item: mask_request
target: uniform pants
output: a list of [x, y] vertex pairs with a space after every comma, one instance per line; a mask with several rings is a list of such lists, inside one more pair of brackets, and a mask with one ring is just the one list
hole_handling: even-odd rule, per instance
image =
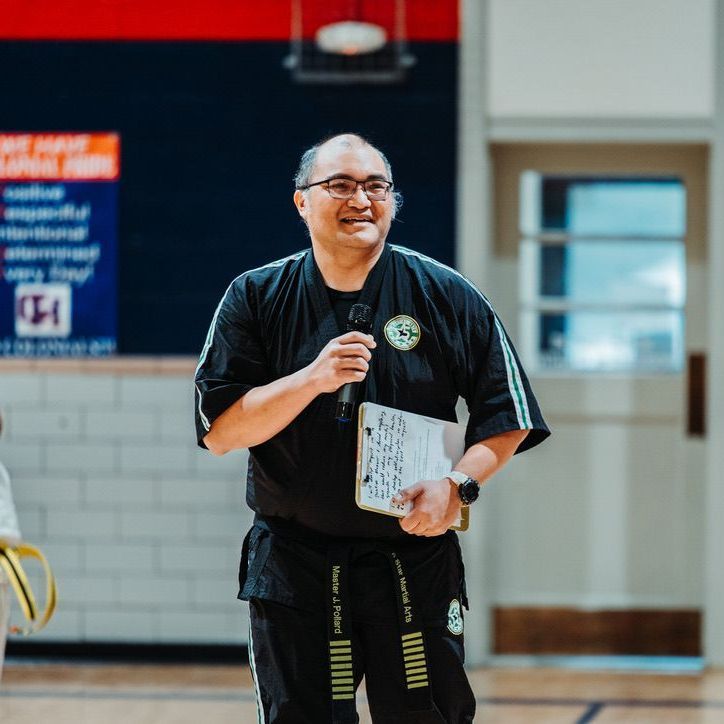
[[[404, 660], [392, 578], [387, 560], [380, 553], [366, 553], [350, 568], [351, 616], [344, 637], [351, 641], [352, 672], [348, 681], [350, 690], [356, 690], [364, 676], [370, 710], [374, 724], [464, 724], [474, 721], [475, 701], [464, 670], [464, 642], [461, 630], [454, 631], [442, 620], [427, 619], [422, 627], [431, 702], [426, 710], [411, 711], [406, 688], [406, 664]], [[333, 703], [330, 685], [329, 618], [326, 606], [304, 607], [272, 600], [264, 596], [250, 596], [249, 658], [255, 685], [260, 722], [268, 724], [352, 724], [358, 720], [353, 701], [343, 709]], [[431, 592], [421, 591], [418, 603], [431, 598]]]

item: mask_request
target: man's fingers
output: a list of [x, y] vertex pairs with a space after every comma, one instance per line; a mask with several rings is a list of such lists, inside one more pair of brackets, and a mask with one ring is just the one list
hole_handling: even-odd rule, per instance
[[366, 360], [370, 360], [372, 356], [370, 350], [362, 344], [356, 343], [350, 344], [340, 344], [336, 351], [336, 356], [345, 358], [350, 357], [363, 358]]
[[358, 342], [370, 348], [375, 348], [377, 345], [372, 336], [358, 331], [352, 331], [338, 337], [337, 341], [344, 345], [347, 345], [351, 343]]
[[421, 517], [414, 517], [414, 511], [404, 518], [400, 519], [400, 525], [404, 531], [412, 535], [424, 537], [435, 537], [444, 534], [447, 529], [439, 526], [430, 525]]
[[400, 520], [400, 525], [405, 532], [411, 533], [415, 532], [416, 527], [420, 526], [421, 520], [420, 515], [413, 510], [406, 516]]
[[366, 372], [369, 370], [369, 365], [368, 361], [361, 357], [346, 357], [337, 359], [332, 362], [333, 368], [338, 372], [342, 372], [350, 370], [356, 370]]
[[370, 367], [368, 360], [360, 356], [343, 356], [331, 359], [330, 362], [333, 372], [337, 377], [339, 385], [351, 382], [363, 381]]
[[413, 500], [423, 491], [423, 487], [419, 482], [401, 490], [392, 499], [393, 504], [403, 504]]

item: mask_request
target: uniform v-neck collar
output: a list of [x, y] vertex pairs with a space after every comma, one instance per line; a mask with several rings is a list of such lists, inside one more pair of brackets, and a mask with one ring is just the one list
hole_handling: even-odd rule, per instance
[[[339, 329], [324, 281], [313, 254], [313, 250], [309, 248], [304, 264], [305, 279], [311, 290], [314, 307], [320, 322], [320, 332], [327, 341], [345, 332]], [[391, 254], [390, 246], [385, 243], [381, 254], [373, 267], [368, 274], [357, 302], [359, 304], [366, 304], [372, 308], [374, 315], [381, 285]]]

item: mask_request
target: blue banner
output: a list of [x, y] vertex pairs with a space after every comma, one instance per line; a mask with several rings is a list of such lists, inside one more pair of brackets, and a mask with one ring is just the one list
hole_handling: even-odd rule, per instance
[[0, 357], [93, 357], [115, 354], [117, 345], [117, 180], [44, 180], [4, 179], [0, 177]]

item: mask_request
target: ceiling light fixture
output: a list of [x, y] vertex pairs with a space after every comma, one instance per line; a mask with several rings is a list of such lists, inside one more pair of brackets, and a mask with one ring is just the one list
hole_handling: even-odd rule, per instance
[[315, 37], [318, 48], [324, 52], [349, 56], [368, 54], [381, 50], [387, 42], [387, 34], [384, 28], [373, 23], [351, 20], [333, 23], [320, 27], [317, 31]]

